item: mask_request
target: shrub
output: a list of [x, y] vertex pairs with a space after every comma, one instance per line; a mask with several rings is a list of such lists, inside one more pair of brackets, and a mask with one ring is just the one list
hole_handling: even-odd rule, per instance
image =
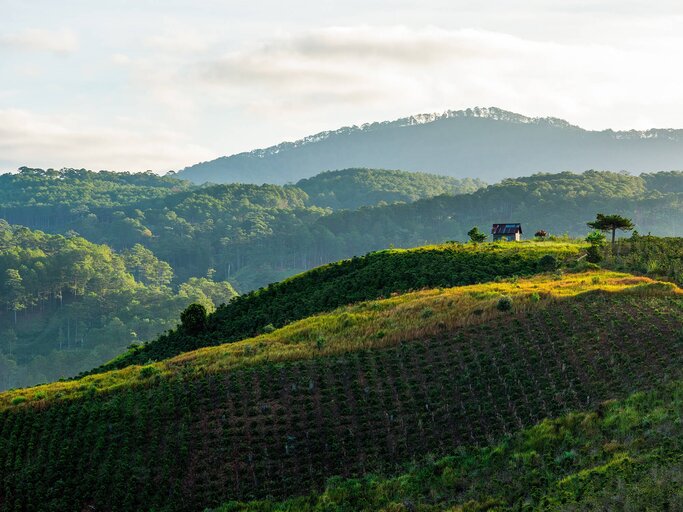
[[322, 336], [318, 336], [317, 340], [316, 341], [316, 347], [319, 351], [323, 349], [325, 345], [325, 338]]
[[537, 292], [535, 292], [531, 294], [530, 298], [531, 302], [539, 302], [540, 300], [540, 294]]
[[498, 301], [496, 307], [499, 311], [508, 311], [512, 309], [513, 301], [511, 297], [509, 296], [502, 296]]
[[26, 402], [26, 398], [22, 396], [16, 396], [18, 397], [14, 397], [11, 402], [13, 406], [14, 405], [18, 405], [22, 403]]
[[274, 332], [276, 329], [272, 323], [263, 327], [262, 332], [262, 333], [266, 334]]
[[596, 245], [591, 245], [587, 250], [587, 258], [588, 262], [593, 263], [597, 263], [601, 261], [602, 257], [600, 247]]
[[146, 379], [155, 375], [159, 373], [159, 370], [153, 366], [145, 366], [141, 368], [140, 372], [140, 376], [141, 378]]
[[553, 270], [558, 267], [558, 261], [556, 257], [550, 254], [546, 254], [540, 258], [538, 263], [539, 269], [547, 271]]

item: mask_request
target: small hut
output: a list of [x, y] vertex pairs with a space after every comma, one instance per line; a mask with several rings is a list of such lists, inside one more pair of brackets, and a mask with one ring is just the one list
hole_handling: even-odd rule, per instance
[[502, 223], [500, 224], [493, 224], [491, 232], [493, 236], [493, 241], [521, 241], [522, 228], [520, 223]]

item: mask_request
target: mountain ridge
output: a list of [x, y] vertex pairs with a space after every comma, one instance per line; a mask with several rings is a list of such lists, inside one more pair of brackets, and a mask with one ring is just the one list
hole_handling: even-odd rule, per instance
[[677, 168], [683, 159], [683, 129], [613, 130], [587, 130], [556, 117], [530, 117], [495, 107], [476, 107], [463, 110], [447, 110], [441, 113], [422, 113], [393, 120], [354, 125], [321, 132], [293, 141], [222, 157], [187, 167], [177, 173], [181, 177], [199, 183], [208, 182], [287, 183], [310, 177], [322, 171], [356, 167], [395, 169], [429, 172], [460, 178], [478, 178], [490, 182], [540, 171], [547, 172], [593, 169], [640, 172]]

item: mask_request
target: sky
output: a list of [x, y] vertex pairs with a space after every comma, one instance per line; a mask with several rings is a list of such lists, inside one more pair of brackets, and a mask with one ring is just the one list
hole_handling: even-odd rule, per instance
[[589, 129], [683, 128], [683, 30], [683, 2], [616, 0], [490, 0], [483, 2], [452, 0], [315, 0], [155, 0], [0, 0], [0, 171], [14, 171], [20, 166], [166, 172], [222, 156], [268, 146], [330, 129], [422, 113], [492, 105], [530, 116], [554, 116]]

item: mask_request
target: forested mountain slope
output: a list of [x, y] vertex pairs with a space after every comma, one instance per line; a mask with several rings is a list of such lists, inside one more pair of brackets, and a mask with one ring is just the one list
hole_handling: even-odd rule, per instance
[[[379, 471], [393, 474], [405, 464], [428, 453], [444, 455], [474, 443], [489, 443], [547, 417], [595, 407], [598, 403], [683, 376], [681, 292], [674, 286], [624, 274], [595, 271], [561, 275], [555, 274], [459, 288], [429, 290], [356, 305], [303, 320], [257, 338], [191, 352], [163, 362], [91, 376], [83, 379], [0, 394], [0, 502], [5, 510], [79, 510], [91, 506], [99, 510], [198, 510], [234, 499], [294, 496], [317, 490], [333, 475], [351, 477]], [[460, 489], [470, 488], [465, 479]]]
[[[598, 212], [611, 211], [634, 219], [639, 232], [674, 236], [680, 234], [678, 228], [683, 222], [683, 172], [666, 172], [633, 176], [625, 174], [591, 171], [580, 174], [566, 173], [533, 176], [509, 180], [466, 195], [434, 197], [410, 203], [343, 211], [323, 209], [313, 205], [307, 193], [297, 187], [226, 185], [198, 188], [127, 206], [76, 211], [57, 231], [65, 233], [71, 230], [94, 242], [108, 244], [119, 251], [139, 243], [152, 250], [157, 257], [173, 266], [178, 281], [204, 276], [213, 268], [216, 280], [229, 280], [243, 293], [316, 266], [391, 246], [410, 247], [449, 240], [466, 240], [466, 232], [475, 224], [486, 232], [492, 223], [507, 221], [522, 222], [526, 239], [538, 230], [581, 237], [586, 233], [586, 223]], [[341, 194], [363, 174], [359, 171], [343, 180], [329, 180], [336, 174], [322, 175], [319, 183], [330, 183], [330, 193]], [[371, 194], [376, 184], [394, 186], [375, 172], [364, 187], [358, 187], [358, 195]], [[11, 219], [13, 210], [8, 208], [5, 213]]]
[[60, 231], [76, 218], [87, 214], [92, 210], [99, 208], [110, 208], [130, 206], [141, 202], [164, 198], [178, 192], [194, 188], [188, 181], [177, 179], [170, 176], [162, 177], [151, 172], [141, 173], [113, 172], [104, 171], [94, 172], [83, 169], [46, 170], [23, 167], [16, 173], [8, 173], [0, 175], [0, 217], [13, 224], [19, 224], [36, 229]]
[[191, 303], [200, 302], [212, 311], [216, 305], [229, 301], [236, 293], [229, 283], [218, 283], [206, 278], [192, 278], [174, 290], [168, 287], [174, 272], [170, 266], [139, 245], [118, 254], [105, 245], [97, 245], [77, 236], [50, 235], [23, 227], [10, 226], [0, 219], [0, 352], [0, 389], [17, 386], [24, 386], [70, 376], [100, 364], [120, 353], [133, 342], [147, 341], [175, 326], [181, 311]]
[[[212, 268], [219, 278], [241, 282], [243, 291], [280, 279], [316, 264], [325, 263], [318, 254], [311, 257], [290, 253], [311, 236], [305, 228], [334, 209], [418, 199], [445, 193], [471, 192], [484, 185], [476, 180], [462, 180], [432, 175], [375, 169], [352, 169], [324, 174], [301, 183], [302, 187], [290, 186], [232, 184], [198, 187], [172, 177], [160, 177], [148, 174], [121, 174], [68, 169], [58, 171], [23, 168], [19, 173], [0, 176], [0, 217], [11, 223], [62, 234], [74, 232], [96, 243], [105, 243], [117, 251], [127, 249], [139, 243], [152, 250], [156, 256], [172, 265], [179, 280], [204, 276]], [[258, 267], [243, 269], [251, 256], [243, 256], [243, 250], [273, 235], [287, 238], [272, 256], [274, 260]]]
[[344, 169], [346, 170], [324, 172], [311, 178], [298, 181], [295, 185], [307, 193], [313, 205], [335, 209], [355, 209], [365, 206], [374, 206], [382, 203], [411, 202], [421, 199], [442, 195], [454, 195], [474, 192], [486, 185], [481, 180], [469, 178], [461, 179], [424, 173], [376, 169]]
[[661, 236], [679, 236], [683, 220], [683, 173], [671, 172], [634, 176], [626, 174], [590, 171], [581, 174], [567, 173], [533, 176], [507, 180], [469, 194], [454, 196], [440, 196], [411, 203], [336, 212], [316, 218], [291, 230], [253, 239], [243, 244], [234, 244], [218, 259], [231, 262], [236, 281], [261, 285], [265, 282], [259, 280], [259, 269], [302, 269], [391, 246], [410, 247], [449, 240], [467, 240], [467, 231], [475, 225], [487, 233], [494, 222], [522, 222], [524, 238], [530, 239], [536, 231], [542, 229], [556, 235], [567, 233], [573, 237], [584, 237], [587, 231], [586, 222], [592, 220], [597, 212], [614, 212], [633, 219], [639, 232], [643, 234], [651, 232]]
[[151, 342], [133, 349], [94, 371], [100, 372], [166, 358], [194, 349], [243, 339], [302, 318], [348, 304], [416, 289], [472, 284], [506, 277], [526, 275], [553, 270], [562, 265], [576, 262], [586, 244], [574, 243], [529, 242], [522, 244], [497, 244], [475, 245], [451, 244], [405, 250], [386, 250], [319, 267], [288, 279], [239, 297], [220, 307], [199, 325], [183, 325]]
[[615, 171], [645, 172], [679, 168], [683, 157], [683, 130], [655, 129], [644, 131], [588, 131], [556, 118], [531, 118], [496, 108], [475, 108], [466, 110], [413, 116], [389, 122], [381, 122], [324, 132], [293, 142], [224, 157], [190, 166], [179, 172], [180, 176], [198, 183], [217, 182], [285, 183], [312, 176], [322, 170], [364, 167], [427, 171], [459, 178], [473, 177], [489, 182], [536, 172], [555, 172], [596, 168]]

